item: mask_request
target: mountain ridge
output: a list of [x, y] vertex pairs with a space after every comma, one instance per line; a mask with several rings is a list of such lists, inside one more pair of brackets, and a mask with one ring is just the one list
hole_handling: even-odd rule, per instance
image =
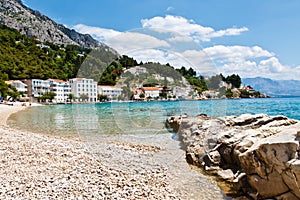
[[104, 48], [114, 53], [115, 54], [119, 54], [115, 50], [105, 44], [98, 41], [88, 34], [82, 34], [75, 31], [55, 22], [47, 16], [36, 10], [29, 8], [23, 4], [21, 0], [0, 0], [0, 23], [12, 28], [17, 29], [20, 33], [39, 40], [42, 42], [51, 42], [60, 45], [78, 45], [87, 48]]
[[274, 80], [269, 78], [257, 77], [255, 78], [243, 78], [241, 82], [245, 85], [249, 85], [262, 92], [267, 94], [267, 95], [276, 97], [283, 96], [300, 96], [300, 81], [298, 80]]

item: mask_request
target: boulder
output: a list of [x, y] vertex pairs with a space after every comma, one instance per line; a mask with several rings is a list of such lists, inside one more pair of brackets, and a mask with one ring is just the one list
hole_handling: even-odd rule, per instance
[[174, 127], [186, 149], [186, 156], [189, 163], [202, 167], [213, 175], [217, 176], [220, 180], [224, 180], [232, 186], [232, 189], [237, 190], [235, 196], [242, 198], [246, 197], [252, 199], [300, 199], [300, 161], [299, 157], [300, 125], [299, 121], [288, 118], [284, 116], [270, 116], [263, 114], [245, 114], [238, 116], [216, 117], [198, 116], [194, 117], [190, 116], [183, 117], [177, 116], [170, 117], [167, 121], [170, 127]]

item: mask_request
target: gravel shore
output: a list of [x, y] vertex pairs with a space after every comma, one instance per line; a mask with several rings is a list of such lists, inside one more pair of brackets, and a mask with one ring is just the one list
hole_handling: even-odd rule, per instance
[[[149, 145], [116, 141], [105, 142], [94, 144], [88, 143], [73, 139], [62, 139], [49, 136], [16, 130], [6, 126], [6, 121], [9, 115], [25, 108], [18, 106], [12, 106], [0, 105], [0, 112], [1, 116], [0, 127], [0, 199], [216, 199], [225, 199], [219, 188], [213, 184], [202, 175], [189, 169], [183, 157], [177, 158], [180, 160], [173, 160], [172, 165], [167, 164], [156, 158], [162, 158], [168, 151], [160, 146]], [[186, 187], [184, 184], [190, 184]]]

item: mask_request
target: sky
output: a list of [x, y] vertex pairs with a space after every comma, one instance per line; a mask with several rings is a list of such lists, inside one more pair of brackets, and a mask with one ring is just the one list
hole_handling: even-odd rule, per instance
[[77, 0], [23, 0], [25, 4], [32, 9], [37, 10], [59, 23], [83, 33], [89, 33], [96, 39], [114, 48], [121, 54], [132, 56], [139, 61], [156, 61], [164, 64], [169, 63], [175, 67], [190, 66], [196, 69], [199, 74], [220, 73], [227, 75], [235, 73], [244, 78], [263, 77], [279, 80], [286, 79], [295, 79], [300, 80], [300, 39], [299, 35], [300, 27], [300, 1], [296, 0], [285, 1], [281, 0], [187, 0], [115, 0], [106, 1], [92, 0], [81, 1]]

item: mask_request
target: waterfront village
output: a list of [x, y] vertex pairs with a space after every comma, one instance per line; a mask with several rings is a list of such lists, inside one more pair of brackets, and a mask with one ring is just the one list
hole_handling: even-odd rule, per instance
[[[67, 81], [55, 79], [49, 79], [45, 80], [39, 79], [13, 80], [6, 81], [6, 84], [13, 86], [17, 92], [19, 96], [11, 97], [7, 97], [6, 100], [10, 101], [14, 101], [47, 103], [93, 103], [107, 101], [141, 101], [164, 100], [199, 100], [223, 98], [227, 97], [225, 93], [221, 94], [221, 90], [206, 90], [199, 94], [197, 90], [188, 84], [182, 85], [172, 85], [168, 86], [164, 85], [157, 85], [149, 87], [146, 87], [141, 84], [134, 84], [134, 86], [129, 87], [123, 84], [114, 86], [108, 85], [99, 85], [95, 80], [86, 78], [74, 78]], [[248, 94], [258, 94], [255, 90], [249, 86], [241, 86], [239, 89], [235, 88], [223, 81], [220, 81], [219, 86], [224, 91], [231, 91], [232, 93], [231, 97], [236, 98], [243, 97], [241, 93], [245, 92]], [[165, 78], [153, 73], [152, 77], [160, 80]], [[173, 82], [172, 78], [167, 77], [168, 81]], [[266, 97], [265, 93], [260, 95], [259, 97]], [[183, 82], [186, 82], [183, 77]], [[139, 66], [135, 69], [138, 70]]]

